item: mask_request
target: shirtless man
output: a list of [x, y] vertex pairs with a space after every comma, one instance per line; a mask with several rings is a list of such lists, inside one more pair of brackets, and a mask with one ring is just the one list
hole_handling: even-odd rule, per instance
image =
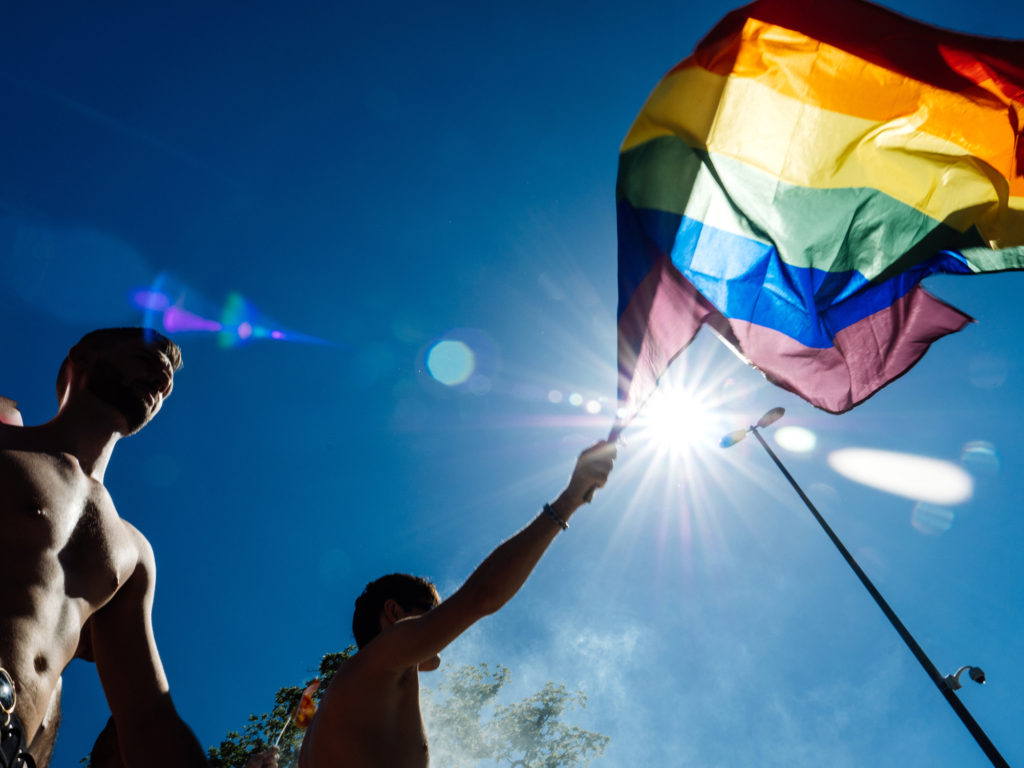
[[[2, 404], [8, 417], [0, 420], [0, 667], [0, 724], [3, 728], [2, 751], [5, 757], [22, 743], [25, 754], [13, 764], [47, 766], [55, 740], [62, 671], [76, 654], [95, 661], [117, 729], [120, 750], [127, 768], [184, 768], [207, 765], [202, 748], [176, 712], [155, 642], [151, 621], [155, 572], [153, 550], [141, 533], [119, 517], [102, 480], [117, 441], [141, 429], [158, 412], [173, 386], [173, 374], [182, 361], [177, 346], [152, 330], [110, 329], [89, 333], [68, 353], [57, 379], [58, 415], [40, 426], [18, 427], [9, 402]], [[14, 683], [16, 703], [3, 695], [6, 678]]]
[[440, 664], [439, 652], [479, 619], [500, 609], [522, 586], [556, 535], [567, 527], [568, 518], [607, 480], [616, 454], [614, 444], [602, 442], [581, 453], [566, 490], [523, 529], [496, 548], [450, 598], [441, 602], [434, 586], [426, 580], [404, 574], [391, 574], [369, 584], [356, 603], [352, 630], [360, 650], [337, 670], [303, 739], [298, 768], [424, 768], [429, 764], [428, 747], [419, 705], [419, 672], [435, 670]]

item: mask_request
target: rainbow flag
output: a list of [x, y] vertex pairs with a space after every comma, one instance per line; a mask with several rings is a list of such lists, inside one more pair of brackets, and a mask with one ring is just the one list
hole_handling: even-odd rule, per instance
[[914, 365], [936, 339], [962, 328], [972, 318], [927, 293], [919, 283], [930, 274], [986, 272], [1024, 268], [1024, 42], [967, 36], [925, 25], [860, 0], [759, 0], [729, 14], [655, 87], [622, 144], [618, 176], [620, 400], [628, 420], [654, 390], [658, 378], [705, 323], [770, 380], [829, 412], [851, 409]]

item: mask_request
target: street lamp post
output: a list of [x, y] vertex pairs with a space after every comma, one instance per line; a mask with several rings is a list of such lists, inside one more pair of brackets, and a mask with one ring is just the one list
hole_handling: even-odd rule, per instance
[[963, 667], [954, 675], [943, 677], [889, 605], [780, 460], [758, 431], [772, 424], [784, 415], [784, 408], [774, 408], [763, 415], [757, 423], [747, 428], [731, 432], [721, 439], [721, 447], [729, 447], [739, 442], [749, 433], [755, 437], [794, 489], [827, 535], [909, 648], [944, 697], [962, 721], [991, 762], [998, 768], [1010, 767], [954, 692], [960, 688], [959, 675], [966, 669], [971, 670], [971, 677], [977, 682], [984, 683], [984, 673], [977, 667]]

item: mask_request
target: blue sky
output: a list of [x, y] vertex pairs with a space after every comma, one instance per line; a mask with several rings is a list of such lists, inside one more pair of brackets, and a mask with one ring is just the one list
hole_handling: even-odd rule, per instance
[[[0, 90], [6, 110], [0, 142], [0, 393], [20, 401], [27, 424], [53, 415], [55, 373], [68, 346], [93, 327], [143, 322], [135, 291], [158, 288], [197, 316], [284, 331], [296, 340], [256, 339], [223, 347], [216, 333], [178, 333], [186, 364], [159, 419], [116, 451], [106, 479], [119, 510], [153, 541], [160, 571], [154, 623], [178, 708], [206, 746], [268, 707], [277, 687], [306, 680], [322, 654], [348, 645], [351, 603], [366, 581], [395, 569], [430, 575], [448, 595], [492, 548], [559, 492], [578, 451], [608, 432], [615, 389], [615, 174], [618, 145], [653, 84], [731, 7], [725, 3], [334, 4], [114, 3], [98, 8], [58, 2], [6, 7], [0, 36]], [[1024, 762], [1021, 647], [1024, 570], [1019, 557], [1024, 371], [1017, 301], [1024, 275], [929, 279], [928, 288], [979, 321], [938, 344], [912, 372], [848, 415], [830, 416], [769, 385], [711, 338], [701, 337], [663, 382], [711, 404], [681, 444], [633, 427], [608, 487], [576, 517], [515, 601], [450, 647], [448, 661], [510, 666], [514, 697], [554, 680], [585, 691], [590, 702], [574, 721], [612, 737], [602, 765], [795, 766], [983, 766], [989, 763], [785, 482], [751, 439], [724, 452], [712, 440], [778, 405], [817, 442], [811, 451], [777, 450], [941, 671], [979, 664], [990, 680], [983, 688], [968, 682], [959, 695], [1011, 764]], [[836, 452], [854, 447], [943, 460], [969, 473], [970, 497], [932, 506], [857, 483], [833, 469]], [[66, 674], [65, 715], [55, 766], [71, 768], [86, 753], [108, 714], [92, 667], [76, 662]], [[993, 0], [962, 4], [901, 0], [888, 7], [936, 24], [981, 34], [1021, 35], [1024, 12]], [[476, 356], [471, 378], [453, 387], [437, 382], [427, 365], [430, 348], [442, 340], [462, 341]]]

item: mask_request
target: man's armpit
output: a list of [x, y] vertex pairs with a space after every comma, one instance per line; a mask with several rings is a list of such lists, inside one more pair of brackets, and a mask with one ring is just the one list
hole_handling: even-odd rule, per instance
[[89, 662], [95, 662], [92, 646], [92, 616], [83, 625], [80, 635], [79, 643], [72, 658], [79, 659]]

